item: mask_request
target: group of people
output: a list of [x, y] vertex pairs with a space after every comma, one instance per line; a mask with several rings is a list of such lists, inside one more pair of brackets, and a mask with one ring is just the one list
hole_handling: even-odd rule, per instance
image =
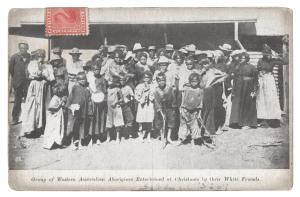
[[[255, 67], [249, 63], [249, 55], [246, 50], [232, 50], [230, 44], [224, 44], [214, 51], [207, 51], [197, 50], [195, 45], [191, 44], [176, 50], [172, 44], [168, 44], [163, 48], [158, 49], [154, 46], [142, 47], [140, 43], [136, 43], [130, 52], [125, 45], [118, 45], [101, 47], [97, 53], [93, 55], [89, 61], [80, 60], [81, 51], [77, 48], [73, 48], [69, 54], [71, 58], [66, 60], [62, 56], [62, 49], [59, 47], [53, 48], [50, 62], [45, 61], [45, 50], [39, 49], [28, 54], [29, 44], [23, 40], [19, 45], [20, 52], [11, 57], [9, 65], [15, 96], [14, 106], [12, 114], [14, 124], [18, 124], [21, 111], [22, 96], [26, 95], [24, 114], [20, 137], [29, 137], [44, 134], [44, 148], [51, 149], [57, 146], [70, 146], [75, 150], [81, 149], [85, 145], [109, 143], [114, 137], [117, 144], [131, 137], [137, 137], [143, 142], [146, 138], [149, 143], [156, 131], [164, 147], [168, 144], [177, 146], [189, 142], [193, 145], [198, 142], [207, 146], [213, 146], [213, 137], [227, 131], [229, 127], [245, 129], [255, 128], [263, 124], [272, 126], [277, 121], [281, 120], [281, 113], [277, 89], [273, 73], [273, 67], [288, 64], [265, 44], [262, 51], [263, 56]], [[84, 141], [90, 139], [88, 143]]]

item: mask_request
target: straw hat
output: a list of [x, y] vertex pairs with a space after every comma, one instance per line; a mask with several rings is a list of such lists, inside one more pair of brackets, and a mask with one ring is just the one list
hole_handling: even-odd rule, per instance
[[219, 46], [220, 49], [226, 51], [234, 51], [230, 48], [232, 48], [231, 45], [230, 45], [226, 43], [224, 43], [223, 46]]
[[133, 48], [133, 52], [134, 51], [140, 50], [145, 48], [143, 47], [142, 47], [140, 43], [135, 43]]
[[185, 48], [185, 50], [187, 50], [189, 52], [195, 52], [196, 50], [196, 46], [193, 44], [189, 44], [191, 45], [187, 45]]
[[107, 53], [108, 52], [109, 53], [113, 53], [115, 51], [116, 47], [114, 46], [109, 46], [108, 49]]
[[149, 46], [148, 49], [148, 51], [153, 50], [157, 50], [156, 46]]
[[172, 44], [168, 44], [165, 46], [165, 50], [168, 51], [174, 51], [174, 46]]
[[157, 63], [160, 64], [170, 64], [170, 62], [168, 58], [164, 56], [160, 56], [160, 57]]
[[82, 55], [80, 54], [82, 54], [79, 50], [78, 48], [73, 48], [69, 54], [71, 55], [76, 54]]

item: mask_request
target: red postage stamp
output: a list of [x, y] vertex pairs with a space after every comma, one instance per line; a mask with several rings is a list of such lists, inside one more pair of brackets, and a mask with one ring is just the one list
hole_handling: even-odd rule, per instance
[[46, 34], [47, 36], [64, 35], [88, 35], [89, 31], [89, 25], [88, 8], [46, 8]]

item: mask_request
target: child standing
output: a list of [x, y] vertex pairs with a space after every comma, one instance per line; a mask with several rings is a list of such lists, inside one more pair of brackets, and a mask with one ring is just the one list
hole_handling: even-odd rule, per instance
[[183, 141], [190, 135], [192, 139], [192, 143], [193, 147], [195, 145], [195, 141], [196, 139], [201, 138], [201, 128], [203, 127], [199, 127], [198, 120], [201, 114], [203, 93], [202, 89], [200, 89], [199, 85], [200, 81], [199, 76], [197, 73], [192, 73], [189, 77], [189, 85], [185, 86], [183, 93], [182, 99], [181, 110], [181, 115], [183, 119], [181, 119], [181, 124], [179, 132], [179, 137], [181, 141]]
[[115, 128], [117, 134], [116, 139], [116, 143], [120, 143], [120, 133], [124, 125], [122, 109], [120, 105], [123, 101], [123, 99], [121, 91], [119, 87], [119, 78], [115, 77], [111, 77], [108, 82], [107, 99], [107, 107], [108, 107], [106, 124], [107, 134], [107, 138], [106, 143], [110, 142], [112, 129]]
[[72, 149], [77, 150], [82, 148], [82, 141], [86, 135], [86, 132], [89, 126], [89, 121], [90, 123], [89, 116], [93, 113], [89, 106], [91, 106], [91, 95], [88, 89], [88, 85], [86, 75], [84, 72], [80, 72], [76, 75], [76, 79], [78, 83], [74, 85], [71, 91], [66, 105], [69, 109], [68, 118], [67, 135], [68, 139], [72, 139]]
[[89, 129], [89, 133], [93, 139], [91, 141], [92, 145], [95, 141], [99, 146], [100, 144], [100, 136], [105, 133], [105, 124], [106, 120], [105, 116], [107, 112], [107, 83], [103, 76], [101, 75], [100, 74], [101, 69], [99, 64], [96, 62], [92, 62], [91, 65], [91, 70], [87, 75], [87, 80], [89, 84], [89, 88], [92, 93], [93, 113], [91, 124]]
[[[171, 87], [166, 85], [166, 77], [164, 73], [159, 73], [156, 78], [158, 85], [155, 90], [154, 93], [154, 101], [156, 113], [156, 128], [160, 130], [161, 136], [162, 145], [163, 149], [165, 147], [167, 142], [171, 143], [169, 144], [174, 144], [174, 143], [171, 139], [171, 134], [176, 125], [175, 118], [175, 108], [177, 107], [174, 89]], [[167, 139], [165, 139], [165, 130], [167, 130]]]
[[148, 136], [148, 142], [151, 142], [151, 133], [152, 125], [154, 118], [154, 106], [153, 102], [154, 98], [153, 92], [154, 93], [155, 86], [151, 83], [152, 79], [152, 75], [151, 71], [145, 71], [144, 75], [143, 76], [143, 80], [144, 82], [140, 84], [136, 87], [135, 94], [135, 98], [138, 102], [138, 106], [136, 118], [136, 122], [139, 123], [142, 127], [142, 132], [140, 136], [142, 142], [144, 138]]
[[64, 95], [66, 91], [65, 87], [62, 83], [58, 83], [54, 85], [53, 89], [53, 93], [54, 95], [51, 100], [49, 104], [48, 112], [45, 130], [44, 133], [44, 148], [46, 149], [50, 149], [52, 148], [54, 144], [61, 145], [62, 145], [62, 141], [65, 135], [65, 119], [64, 115], [65, 109], [65, 105], [68, 97], [64, 96]]
[[120, 73], [120, 79], [121, 91], [123, 99], [124, 102], [121, 104], [123, 115], [125, 125], [124, 128], [124, 134], [125, 138], [128, 138], [130, 133], [132, 132], [132, 128], [134, 120], [133, 110], [134, 100], [134, 95], [133, 91], [129, 85], [127, 85], [127, 81], [126, 80], [127, 78], [125, 74], [124, 73]]

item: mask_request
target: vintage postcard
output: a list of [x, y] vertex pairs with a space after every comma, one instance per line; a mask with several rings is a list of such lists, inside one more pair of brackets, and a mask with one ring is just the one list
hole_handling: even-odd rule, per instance
[[293, 185], [293, 29], [293, 13], [287, 8], [109, 8], [65, 8], [10, 9], [8, 19], [8, 81], [8, 96], [9, 186], [16, 190], [290, 190]]

